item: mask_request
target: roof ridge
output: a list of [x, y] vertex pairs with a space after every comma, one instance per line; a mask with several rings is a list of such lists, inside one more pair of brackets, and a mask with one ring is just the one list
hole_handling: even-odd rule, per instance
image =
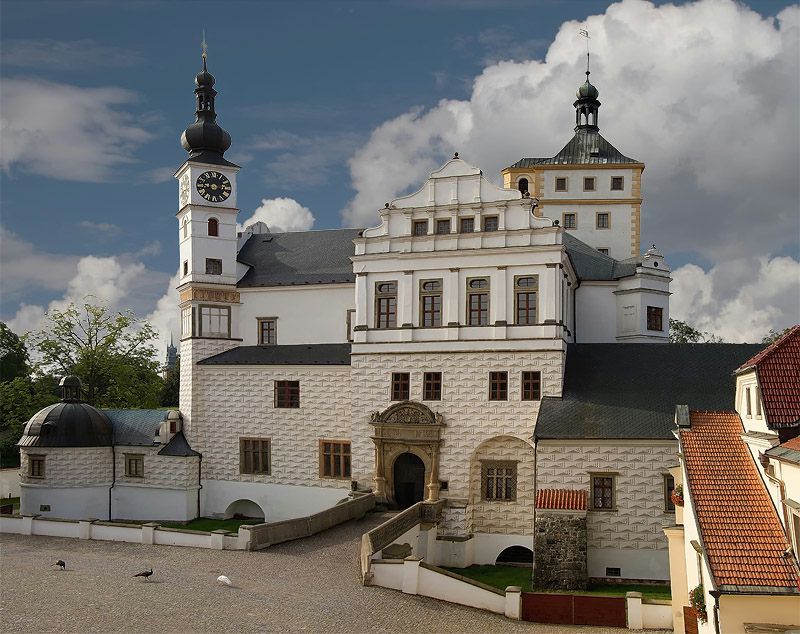
[[779, 337], [749, 359], [736, 370], [737, 373], [748, 369], [753, 366], [756, 366], [771, 356], [777, 349], [783, 345], [785, 341], [797, 335], [800, 335], [800, 323], [791, 327]]

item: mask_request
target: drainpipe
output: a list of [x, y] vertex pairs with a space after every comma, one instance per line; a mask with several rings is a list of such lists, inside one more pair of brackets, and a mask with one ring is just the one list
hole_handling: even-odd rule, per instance
[[197, 502], [197, 518], [201, 517], [200, 516], [201, 510], [201, 489], [203, 488], [201, 483], [202, 471], [202, 454], [200, 454], [198, 464], [198, 479]]
[[713, 590], [708, 592], [715, 600], [714, 610], [714, 614], [715, 634], [720, 634], [719, 615], [719, 598], [721, 593], [717, 590]]
[[115, 447], [113, 442], [111, 446], [112, 452], [112, 482], [109, 488], [108, 517], [108, 521], [112, 521], [112, 491], [115, 485], [116, 473], [116, 468]]
[[531, 589], [534, 589], [534, 582], [536, 566], [536, 513], [537, 481], [538, 468], [537, 453], [537, 438], [534, 434], [533, 440], [534, 458], [534, 483], [533, 481], [534, 488], [533, 527], [533, 553], [531, 577]]

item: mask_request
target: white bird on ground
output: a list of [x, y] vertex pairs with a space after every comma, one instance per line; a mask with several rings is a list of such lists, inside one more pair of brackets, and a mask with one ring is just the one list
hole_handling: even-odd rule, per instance
[[220, 575], [217, 579], [217, 581], [221, 584], [231, 587], [233, 585], [231, 581], [228, 577], [224, 575]]

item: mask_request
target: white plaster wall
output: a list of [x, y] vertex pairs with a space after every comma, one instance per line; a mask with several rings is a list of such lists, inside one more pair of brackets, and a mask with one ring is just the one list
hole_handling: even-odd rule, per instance
[[112, 491], [112, 505], [113, 520], [142, 520], [187, 521], [197, 517], [197, 485], [188, 489], [162, 488], [149, 485], [134, 485], [121, 483], [116, 485]]
[[[39, 516], [68, 519], [109, 519], [109, 487], [111, 483], [110, 478], [106, 486], [90, 486], [60, 487], [56, 486], [21, 484], [20, 514]], [[50, 505], [50, 511], [41, 511], [41, 505]]]
[[[104, 485], [110, 486], [112, 479], [112, 447], [22, 447], [20, 451], [21, 463], [20, 471], [22, 484], [63, 487]], [[33, 478], [29, 476], [28, 455], [45, 455], [45, 478]]]
[[371, 571], [373, 574], [373, 578], [371, 585], [389, 588], [396, 590], [402, 590], [404, 565], [401, 563], [382, 563], [379, 561], [374, 561], [371, 567]]
[[[277, 341], [278, 345], [326, 343], [347, 343], [347, 311], [355, 308], [355, 284], [345, 284], [321, 284], [298, 287], [276, 287], [253, 289], [239, 289], [242, 304], [238, 312], [239, 330], [243, 345], [258, 345], [258, 318], [277, 317]], [[356, 325], [354, 315], [352, 326]]]
[[315, 486], [295, 486], [269, 483], [241, 482], [218, 480], [204, 480], [201, 492], [201, 515], [208, 516], [224, 514], [230, 504], [241, 499], [250, 500], [258, 504], [264, 512], [267, 523], [311, 515], [331, 507], [347, 497], [349, 490], [326, 488]]
[[[116, 479], [117, 485], [129, 485], [140, 488], [145, 487], [174, 488], [198, 486], [198, 467], [199, 457], [189, 457], [161, 456], [157, 453], [162, 449], [164, 445], [144, 446], [128, 446], [120, 445], [115, 447], [116, 463]], [[144, 455], [144, 477], [132, 477], [126, 476], [125, 463], [126, 455]]]
[[[634, 169], [621, 167], [608, 170], [608, 168], [596, 169], [589, 167], [585, 169], [568, 169], [561, 171], [557, 169], [549, 169], [543, 170], [543, 188], [542, 197], [549, 200], [566, 199], [626, 199], [632, 197], [632, 184], [634, 174], [638, 173], [640, 168]], [[611, 190], [611, 176], [624, 176], [623, 190]], [[595, 176], [595, 191], [583, 192], [583, 178]], [[556, 177], [567, 177], [567, 191], [555, 191]]]
[[662, 528], [674, 524], [675, 514], [664, 510], [663, 475], [669, 473], [668, 468], [676, 463], [677, 442], [663, 441], [628, 441], [624, 440], [588, 441], [540, 441], [537, 450], [537, 488], [562, 488], [590, 491], [590, 473], [615, 473], [616, 499], [616, 511], [588, 511], [587, 522], [589, 576], [605, 576], [605, 566], [620, 567], [623, 578], [665, 580], [669, 578], [668, 545]]
[[[515, 546], [522, 546], [532, 551], [533, 549], [533, 541], [532, 528], [528, 531], [530, 535], [519, 535], [484, 533], [474, 533], [474, 564], [479, 565], [494, 565], [499, 554], [508, 547]], [[532, 515], [529, 519], [532, 525]]]
[[578, 343], [612, 343], [616, 341], [617, 330], [616, 325], [616, 299], [613, 293], [618, 285], [614, 282], [582, 282], [576, 291], [576, 320], [575, 331]]
[[[608, 249], [608, 255], [619, 260], [631, 257], [631, 219], [635, 211], [635, 205], [622, 203], [588, 204], [562, 204], [552, 201], [542, 207], [542, 213], [549, 218], [564, 224], [563, 213], [576, 213], [577, 229], [566, 229], [569, 233], [585, 243], [597, 249], [604, 248]], [[598, 213], [607, 213], [609, 217], [609, 229], [596, 229]]]
[[497, 594], [465, 582], [419, 566], [419, 572], [417, 594], [450, 602], [473, 607], [501, 614], [505, 612], [505, 596]]
[[[735, 408], [743, 423], [745, 430], [749, 432], [768, 433], [776, 433], [768, 428], [764, 414], [763, 400], [758, 407], [756, 400], [760, 398], [760, 393], [755, 370], [753, 370], [736, 376], [736, 385]], [[750, 393], [751, 404], [750, 415], [747, 414], [746, 393], [748, 389]]]

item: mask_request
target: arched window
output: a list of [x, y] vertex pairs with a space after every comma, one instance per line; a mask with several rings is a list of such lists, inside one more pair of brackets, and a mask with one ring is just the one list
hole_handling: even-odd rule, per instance
[[184, 218], [182, 225], [183, 238], [186, 238], [188, 233], [188, 223], [186, 219]]
[[528, 187], [529, 187], [527, 178], [521, 178], [518, 182], [518, 188], [520, 192], [524, 194], [528, 192], [529, 191]]
[[219, 231], [218, 220], [215, 218], [210, 218], [208, 221], [208, 236], [219, 236]]

